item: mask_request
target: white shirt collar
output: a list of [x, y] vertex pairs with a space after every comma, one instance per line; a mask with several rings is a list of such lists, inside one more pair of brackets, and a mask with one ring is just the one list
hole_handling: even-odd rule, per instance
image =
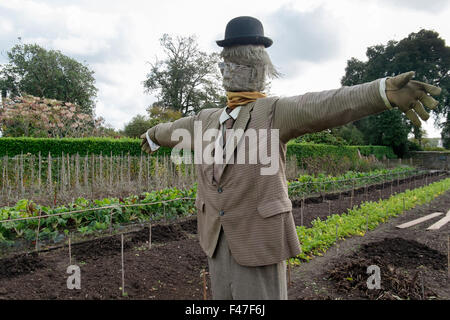
[[235, 120], [236, 120], [239, 114], [241, 107], [242, 106], [239, 106], [235, 108], [228, 114], [226, 111], [226, 107], [224, 108], [222, 113], [220, 116], [219, 120], [220, 124], [222, 124], [231, 117]]

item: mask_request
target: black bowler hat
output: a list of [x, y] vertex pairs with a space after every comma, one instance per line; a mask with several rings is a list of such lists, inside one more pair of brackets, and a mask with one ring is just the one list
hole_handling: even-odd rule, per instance
[[221, 47], [227, 47], [237, 45], [246, 45], [250, 44], [255, 45], [264, 45], [266, 48], [271, 46], [273, 42], [270, 38], [264, 36], [264, 31], [262, 23], [258, 19], [248, 16], [240, 16], [242, 17], [237, 17], [229, 21], [226, 27], [225, 34], [225, 39], [217, 41], [215, 42]]

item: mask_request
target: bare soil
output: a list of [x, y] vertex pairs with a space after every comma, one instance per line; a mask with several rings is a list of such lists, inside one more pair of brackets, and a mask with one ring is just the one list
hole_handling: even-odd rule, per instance
[[[152, 248], [148, 248], [148, 228], [124, 234], [124, 266], [126, 295], [122, 296], [121, 243], [119, 234], [72, 245], [72, 262], [81, 268], [81, 289], [67, 290], [69, 256], [68, 247], [43, 252], [18, 255], [0, 259], [0, 299], [174, 299], [203, 300], [203, 280], [201, 273], [203, 269], [208, 270], [207, 260], [198, 243], [196, 232], [196, 219], [192, 218], [181, 222], [152, 226]], [[450, 207], [450, 191], [426, 205], [417, 207], [394, 219], [361, 237], [354, 237], [338, 243], [322, 256], [292, 268], [289, 299], [450, 299], [447, 279], [447, 242], [450, 224], [437, 231], [425, 231], [425, 225], [418, 225], [408, 229], [395, 229], [396, 225], [434, 211], [447, 212]], [[317, 217], [325, 218], [331, 213], [341, 213], [362, 201], [379, 199], [389, 197], [391, 193], [400, 192], [445, 178], [448, 175], [421, 177], [397, 182], [355, 190], [353, 200], [350, 192], [307, 199], [301, 215], [300, 201], [295, 200], [293, 213], [297, 225], [303, 224], [307, 226]], [[366, 284], [369, 275], [365, 271], [371, 264], [379, 265], [381, 272], [381, 289], [368, 290]], [[208, 288], [207, 299], [212, 297]]]

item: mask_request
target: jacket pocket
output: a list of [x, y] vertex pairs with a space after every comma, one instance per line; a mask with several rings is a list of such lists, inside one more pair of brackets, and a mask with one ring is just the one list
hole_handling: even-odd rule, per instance
[[261, 203], [257, 206], [257, 210], [261, 217], [266, 218], [282, 213], [292, 211], [292, 204], [291, 200], [288, 198], [286, 199], [274, 199], [269, 201], [265, 201]]
[[200, 199], [197, 197], [195, 201], [195, 207], [197, 208], [198, 212], [204, 212], [204, 205], [205, 207], [204, 201]]

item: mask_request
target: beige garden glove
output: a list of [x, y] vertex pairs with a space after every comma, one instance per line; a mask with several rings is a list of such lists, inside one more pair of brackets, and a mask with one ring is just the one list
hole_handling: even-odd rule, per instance
[[393, 107], [398, 107], [411, 120], [413, 124], [419, 127], [421, 126], [421, 122], [418, 117], [425, 121], [429, 118], [429, 114], [425, 110], [423, 105], [424, 105], [433, 110], [439, 103], [429, 95], [439, 95], [441, 91], [441, 88], [421, 82], [413, 80], [411, 80], [415, 74], [414, 70], [388, 79], [386, 81], [386, 94], [387, 98]]

